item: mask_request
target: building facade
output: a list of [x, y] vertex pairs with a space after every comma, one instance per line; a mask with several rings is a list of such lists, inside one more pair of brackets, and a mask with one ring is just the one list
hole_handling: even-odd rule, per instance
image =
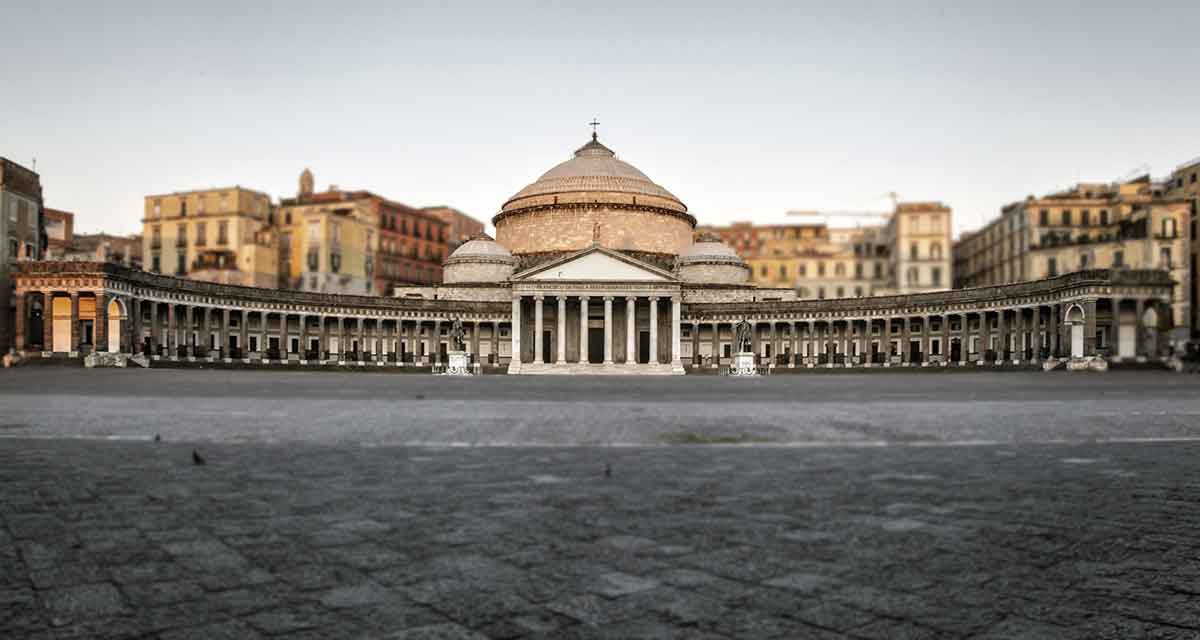
[[44, 229], [44, 208], [40, 177], [37, 173], [10, 160], [0, 157], [0, 352], [6, 352], [13, 344], [13, 335], [16, 312], [12, 296], [13, 286], [10, 273], [13, 265], [19, 261], [40, 260], [42, 256]]
[[1189, 245], [1187, 262], [1189, 287], [1187, 295], [1190, 313], [1190, 322], [1193, 338], [1200, 337], [1200, 271], [1198, 267], [1200, 263], [1200, 210], [1200, 157], [1178, 166], [1167, 181], [1167, 197], [1186, 200], [1188, 208], [1188, 229], [1187, 234]]
[[73, 236], [72, 247], [64, 254], [64, 259], [80, 261], [109, 262], [133, 268], [143, 268], [142, 259], [143, 244], [141, 235], [120, 236], [103, 233], [79, 234]]
[[1187, 328], [1193, 316], [1188, 292], [1193, 291], [1188, 266], [1188, 202], [1183, 198], [1168, 195], [1164, 187], [1145, 177], [1120, 184], [1080, 183], [1064, 191], [1007, 205], [999, 217], [980, 230], [962, 236], [953, 248], [957, 287], [974, 287], [1056, 277], [1063, 273], [1096, 268], [1165, 270], [1177, 284], [1172, 310], [1174, 326]]
[[[512, 374], [680, 374], [728, 367], [736, 354], [751, 354], [759, 367], [784, 371], [798, 368], [1059, 366], [1104, 369], [1110, 361], [1158, 361], [1168, 359], [1175, 282], [1169, 269], [1089, 269], [1027, 282], [962, 289], [820, 300], [799, 298], [794, 287], [768, 288], [749, 283], [747, 263], [715, 235], [695, 233], [695, 220], [681, 201], [602, 145], [594, 134], [591, 141], [508, 200], [493, 220], [498, 237], [476, 236], [445, 259], [443, 284], [396, 287], [393, 297], [239, 287], [152, 274], [104, 263], [22, 262], [15, 272], [19, 347], [49, 357], [87, 352], [136, 353], [148, 359], [304, 366], [440, 367], [450, 351], [464, 352], [477, 367]], [[943, 236], [934, 225], [901, 222], [890, 233], [891, 242], [935, 241]], [[933, 267], [933, 244], [927, 244], [895, 268]], [[53, 310], [50, 321], [36, 327], [26, 311], [36, 305]], [[295, 209], [291, 226], [329, 219]], [[925, 270], [904, 286], [933, 287], [932, 271]], [[296, 207], [346, 206], [340, 199], [329, 203], [296, 203]], [[745, 321], [751, 329], [742, 341], [736, 327]], [[464, 330], [461, 343], [449, 330], [460, 323]], [[929, 216], [931, 208], [920, 207], [912, 214]]]
[[423, 212], [433, 215], [448, 224], [448, 235], [447, 242], [450, 250], [452, 251], [471, 239], [483, 234], [485, 230], [484, 223], [452, 207], [441, 205], [421, 208]]
[[227, 188], [202, 190], [145, 196], [142, 237], [144, 266], [151, 272], [239, 285], [262, 287], [276, 286], [279, 278], [276, 265], [278, 248], [270, 231], [273, 214], [270, 198], [261, 192], [236, 186]]
[[74, 242], [74, 213], [50, 208], [44, 208], [44, 222], [47, 244], [43, 259], [60, 259], [73, 250]]
[[936, 202], [898, 203], [885, 224], [838, 228], [822, 224], [756, 225], [746, 222], [720, 227], [701, 227], [701, 233], [714, 233], [737, 251], [748, 263], [751, 281], [760, 286], [775, 288], [794, 288], [800, 298], [842, 298], [944, 290], [950, 288], [952, 271], [951, 242], [952, 213], [949, 207]]

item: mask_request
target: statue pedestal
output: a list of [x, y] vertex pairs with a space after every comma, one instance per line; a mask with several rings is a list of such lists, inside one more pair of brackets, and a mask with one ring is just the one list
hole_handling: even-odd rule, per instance
[[467, 376], [472, 375], [470, 368], [469, 357], [465, 351], [450, 351], [448, 354], [448, 361], [444, 375], [454, 375]]
[[730, 366], [729, 375], [736, 376], [757, 376], [758, 372], [755, 360], [755, 355], [751, 352], [739, 352], [734, 355]]

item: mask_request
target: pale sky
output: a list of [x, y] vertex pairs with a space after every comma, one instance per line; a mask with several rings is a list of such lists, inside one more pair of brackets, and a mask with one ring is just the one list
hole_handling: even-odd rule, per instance
[[1115, 181], [1145, 164], [1158, 177], [1200, 153], [1200, 2], [664, 2], [255, 2], [44, 2], [6, 5], [0, 47], [0, 154], [26, 165], [36, 156], [48, 206], [76, 212], [76, 231], [139, 232], [143, 195], [238, 184], [278, 197], [294, 195], [301, 169], [312, 168], [318, 187], [364, 188], [415, 206], [448, 204], [488, 222], [504, 200], [587, 141], [592, 117], [600, 119], [600, 140], [683, 200], [701, 223], [787, 222], [786, 209], [886, 209], [889, 190], [906, 200], [942, 200], [954, 208], [956, 232], [979, 227], [1006, 203], [1083, 180]]

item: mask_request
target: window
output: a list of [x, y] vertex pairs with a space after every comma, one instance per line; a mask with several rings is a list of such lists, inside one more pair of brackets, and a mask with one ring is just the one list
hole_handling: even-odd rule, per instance
[[818, 268], [817, 273], [818, 277], [824, 277], [826, 273], [825, 262], [818, 262]]
[[177, 246], [181, 247], [185, 247], [187, 242], [187, 226], [184, 224], [178, 224], [177, 227]]
[[862, 297], [863, 295], [863, 288], [860, 286], [856, 286], [855, 289], [855, 296], [858, 297]]
[[883, 267], [881, 262], [876, 262], [874, 265], [874, 279], [883, 279]]
[[907, 285], [916, 285], [919, 280], [919, 273], [916, 267], [910, 267], [907, 272]]
[[151, 267], [151, 271], [157, 273], [161, 272], [161, 257], [157, 252], [152, 255]]
[[1072, 213], [1070, 209], [1066, 210], [1063, 210], [1061, 214], [1061, 225], [1068, 226], [1072, 224]]
[[334, 273], [338, 273], [340, 269], [341, 260], [340, 259], [340, 253], [336, 252], [332, 252], [330, 257], [330, 261], [331, 271]]
[[1108, 210], [1100, 210], [1099, 215], [1099, 223], [1102, 227], [1108, 224]]
[[205, 246], [206, 242], [206, 225], [203, 221], [196, 224], [196, 235], [195, 246]]
[[912, 243], [910, 247], [910, 259], [914, 260], [918, 260], [919, 254], [918, 246], [916, 243]]
[[197, 205], [196, 209], [197, 213], [203, 214], [205, 211], [205, 197], [202, 195], [197, 198]]
[[19, 245], [18, 241], [14, 238], [9, 238], [8, 242], [9, 248], [8, 259], [12, 260], [17, 258], [19, 254]]
[[157, 199], [153, 201], [153, 215], [156, 219], [161, 216], [161, 200]]
[[217, 245], [226, 245], [228, 242], [228, 221], [220, 221], [218, 224], [218, 232]]
[[1161, 235], [1165, 238], [1173, 238], [1176, 234], [1176, 222], [1174, 218], [1164, 218], [1161, 222]]
[[936, 260], [940, 260], [942, 257], [942, 249], [940, 243], [935, 242], [931, 246], [931, 257]]
[[219, 206], [222, 211], [229, 211], [229, 201], [227, 192], [220, 195], [220, 201]]
[[1057, 261], [1055, 257], [1051, 257], [1047, 259], [1047, 277], [1054, 277], [1058, 275], [1057, 265]]
[[1080, 256], [1080, 269], [1085, 269], [1089, 268], [1090, 264], [1090, 255], [1087, 253], [1082, 253]]
[[177, 256], [176, 274], [179, 275], [186, 273], [186, 255], [183, 253], [178, 253]]
[[180, 216], [187, 216], [187, 203], [186, 199], [180, 198]]
[[785, 280], [787, 279], [787, 266], [785, 265], [781, 265], [780, 268], [780, 279]]
[[836, 288], [836, 297], [839, 298], [843, 298], [844, 296], [844, 289], [841, 285]]
[[1081, 225], [1086, 226], [1090, 225], [1090, 210], [1084, 209], [1081, 213]]
[[1041, 209], [1039, 212], [1039, 224], [1042, 226], [1049, 226], [1049, 211], [1046, 209]]
[[307, 254], [307, 265], [309, 271], [317, 271], [319, 264], [319, 251], [315, 248], [310, 248]]
[[330, 239], [332, 243], [336, 243], [340, 242], [340, 223], [335, 222], [330, 225]]
[[319, 224], [315, 222], [310, 222], [308, 225], [308, 240], [311, 242], [316, 242], [319, 237]]
[[25, 245], [25, 258], [29, 260], [35, 260], [37, 257], [35, 253], [35, 249], [33, 244], [27, 242]]
[[855, 279], [859, 280], [863, 279], [863, 267], [862, 263], [857, 263], [856, 261], [855, 266]]
[[798, 277], [806, 277], [806, 263], [802, 263], [798, 265]]
[[285, 215], [285, 225], [291, 225], [292, 223], [292, 215], [291, 211], [288, 211]]
[[838, 277], [845, 277], [845, 265], [842, 263], [837, 263], [835, 266], [835, 275]]
[[1172, 269], [1172, 253], [1170, 247], [1162, 247], [1160, 250], [1160, 266], [1164, 269]]
[[1113, 261], [1113, 267], [1119, 268], [1124, 266], [1124, 255], [1123, 250], [1118, 250], [1114, 252]]
[[761, 277], [766, 278], [768, 275], [768, 266], [766, 265], [761, 265], [760, 269], [760, 273]]
[[942, 286], [941, 277], [941, 271], [940, 267], [933, 267], [931, 271], [931, 278], [933, 286]]
[[823, 287], [819, 287], [818, 290], [818, 298], [821, 299], [825, 299], [825, 288]]

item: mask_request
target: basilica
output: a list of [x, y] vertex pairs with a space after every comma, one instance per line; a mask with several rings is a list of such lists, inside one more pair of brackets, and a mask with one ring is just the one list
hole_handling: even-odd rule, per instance
[[[481, 373], [674, 375], [724, 371], [738, 351], [749, 350], [762, 372], [843, 368], [1040, 366], [1044, 368], [1104, 369], [1110, 362], [1159, 360], [1165, 357], [1174, 283], [1167, 272], [1151, 270], [1083, 270], [1043, 280], [977, 288], [836, 299], [800, 299], [794, 289], [761, 288], [748, 283], [747, 266], [735, 251], [715, 237], [696, 234], [697, 221], [682, 200], [602, 144], [594, 132], [590, 141], [503, 203], [492, 220], [496, 237], [478, 236], [463, 244], [444, 261], [442, 284], [397, 287], [392, 296], [361, 296], [255, 288], [175, 278], [105, 263], [33, 262], [17, 265], [17, 349], [37, 357], [88, 357], [90, 363], [123, 365], [130, 360], [147, 365], [195, 362], [232, 366], [441, 368], [453, 348], [448, 330], [457, 320], [465, 328], [465, 347], [474, 370]], [[736, 344], [734, 327], [745, 320], [751, 327], [749, 345]]]

